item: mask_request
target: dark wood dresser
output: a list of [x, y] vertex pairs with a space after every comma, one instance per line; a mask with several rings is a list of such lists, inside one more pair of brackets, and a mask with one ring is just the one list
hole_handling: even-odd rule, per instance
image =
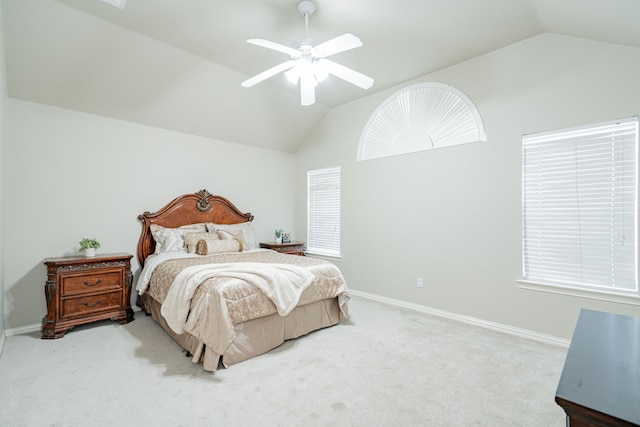
[[45, 285], [45, 295], [47, 306], [47, 313], [42, 322], [42, 339], [54, 339], [63, 337], [68, 330], [74, 326], [105, 319], [112, 319], [124, 324], [132, 321], [134, 317], [130, 302], [132, 283], [132, 275], [130, 266], [131, 254], [118, 253], [102, 255], [94, 257], [76, 256], [45, 259], [44, 263], [47, 267], [47, 279]]
[[305, 246], [304, 242], [297, 241], [285, 242], [287, 243], [264, 242], [260, 243], [260, 247], [273, 250], [282, 253], [296, 255], [304, 256]]
[[555, 400], [567, 412], [567, 426], [640, 426], [640, 318], [590, 310], [582, 308], [573, 335], [557, 390]]

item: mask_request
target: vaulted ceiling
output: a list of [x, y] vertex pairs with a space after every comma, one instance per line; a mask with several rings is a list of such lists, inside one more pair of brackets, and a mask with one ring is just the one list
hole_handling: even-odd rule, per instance
[[245, 43], [248, 38], [263, 38], [288, 46], [304, 34], [304, 20], [297, 10], [298, 0], [128, 0], [123, 11], [98, 0], [2, 0], [9, 97], [46, 104], [216, 139], [295, 153], [305, 138], [331, 108], [523, 40], [547, 32], [636, 47], [640, 47], [640, 0], [316, 0], [317, 11], [309, 18], [309, 36], [321, 42], [350, 31], [361, 39], [364, 46], [332, 56], [333, 60], [375, 78], [373, 88], [364, 90], [331, 76], [316, 89], [316, 105], [301, 107], [298, 90], [280, 74], [251, 88], [240, 87], [241, 81], [287, 59], [286, 55]]

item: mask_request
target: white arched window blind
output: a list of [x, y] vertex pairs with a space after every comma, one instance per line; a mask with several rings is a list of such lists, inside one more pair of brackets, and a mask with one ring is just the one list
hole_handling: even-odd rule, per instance
[[624, 293], [638, 291], [636, 267], [637, 174], [638, 117], [561, 131], [523, 136], [523, 254], [524, 280], [541, 283], [573, 287], [591, 288]]
[[340, 253], [340, 195], [341, 171], [340, 167], [331, 167], [308, 171], [308, 187], [307, 191], [308, 203], [307, 213], [308, 217], [308, 232], [306, 249], [308, 253], [339, 257]]
[[465, 94], [450, 86], [438, 83], [423, 83], [408, 87], [394, 94], [382, 103], [372, 115], [362, 132], [358, 148], [357, 161], [409, 153], [453, 145], [486, 140], [483, 123], [479, 113], [473, 103]]

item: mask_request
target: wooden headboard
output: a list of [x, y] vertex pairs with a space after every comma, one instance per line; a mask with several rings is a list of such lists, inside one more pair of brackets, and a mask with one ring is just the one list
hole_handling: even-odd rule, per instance
[[172, 228], [188, 224], [212, 222], [219, 224], [234, 224], [252, 221], [254, 217], [251, 213], [242, 213], [237, 207], [224, 197], [213, 195], [204, 189], [192, 194], [186, 194], [176, 198], [155, 213], [145, 212], [137, 217], [142, 222], [142, 229], [137, 248], [137, 255], [140, 264], [143, 268], [146, 257], [155, 252], [155, 242], [150, 230], [151, 224]]

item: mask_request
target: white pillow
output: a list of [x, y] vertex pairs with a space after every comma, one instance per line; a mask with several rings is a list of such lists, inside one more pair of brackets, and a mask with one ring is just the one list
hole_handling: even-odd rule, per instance
[[240, 246], [239, 251], [243, 251], [251, 249], [244, 236], [242, 230], [238, 230], [234, 232], [222, 230], [219, 230], [216, 232], [220, 240], [234, 240], [238, 242]]
[[249, 248], [244, 248], [244, 250], [249, 249], [256, 249], [257, 247], [255, 236], [254, 224], [251, 222], [243, 222], [245, 223], [233, 224], [224, 224], [206, 223], [207, 230], [212, 233], [220, 230], [229, 232], [237, 236], [237, 231], [242, 231], [245, 240]]
[[198, 224], [192, 224], [174, 228], [168, 228], [153, 224], [149, 227], [156, 244], [155, 254], [159, 254], [167, 252], [187, 252], [183, 236], [186, 233], [201, 232], [206, 232], [206, 226], [202, 223]]

